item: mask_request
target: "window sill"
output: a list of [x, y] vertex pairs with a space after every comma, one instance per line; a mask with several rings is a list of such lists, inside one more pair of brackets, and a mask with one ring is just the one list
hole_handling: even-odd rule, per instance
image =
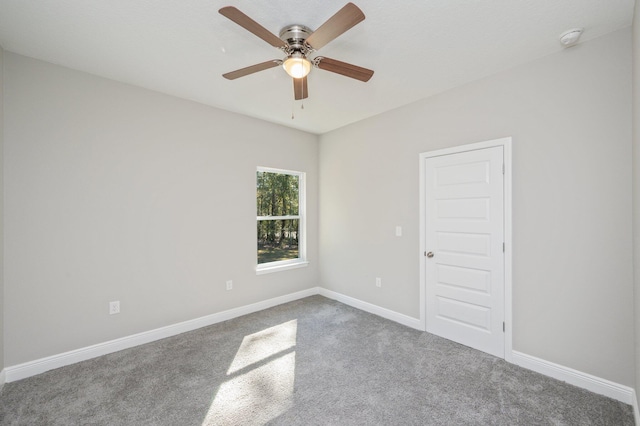
[[258, 266], [256, 269], [256, 275], [259, 275], [271, 273], [278, 272], [286, 270], [295, 269], [305, 267], [307, 267], [309, 263], [308, 261], [299, 261], [299, 262], [283, 264], [279, 265], [267, 266], [262, 266], [264, 267]]

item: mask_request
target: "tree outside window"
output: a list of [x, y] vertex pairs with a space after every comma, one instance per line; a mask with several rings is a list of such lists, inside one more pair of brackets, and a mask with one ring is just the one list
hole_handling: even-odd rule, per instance
[[258, 269], [263, 269], [267, 267], [282, 266], [305, 262], [304, 237], [304, 173], [292, 171], [264, 168], [260, 167], [257, 171], [256, 189], [257, 215], [257, 257]]

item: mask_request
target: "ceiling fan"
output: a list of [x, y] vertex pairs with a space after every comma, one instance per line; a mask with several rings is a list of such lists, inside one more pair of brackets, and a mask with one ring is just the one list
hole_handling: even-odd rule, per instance
[[282, 50], [286, 56], [283, 60], [277, 59], [271, 60], [223, 74], [224, 78], [232, 80], [261, 71], [282, 65], [285, 70], [293, 79], [295, 100], [308, 98], [307, 77], [313, 66], [326, 71], [332, 72], [365, 82], [371, 78], [375, 71], [333, 59], [320, 56], [312, 57], [313, 53], [321, 48], [366, 18], [363, 13], [354, 3], [348, 3], [315, 31], [303, 25], [288, 25], [281, 30], [278, 37], [236, 8], [231, 6], [220, 8], [219, 13], [275, 47]]

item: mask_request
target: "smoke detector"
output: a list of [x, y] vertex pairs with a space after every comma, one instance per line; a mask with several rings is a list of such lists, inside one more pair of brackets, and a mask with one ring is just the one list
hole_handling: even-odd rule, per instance
[[583, 31], [583, 28], [575, 28], [566, 31], [561, 34], [559, 38], [560, 43], [565, 47], [570, 47], [577, 43]]

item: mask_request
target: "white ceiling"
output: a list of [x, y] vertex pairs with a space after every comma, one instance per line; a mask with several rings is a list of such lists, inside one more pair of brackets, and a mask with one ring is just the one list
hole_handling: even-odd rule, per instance
[[[540, 57], [562, 50], [558, 37], [565, 29], [584, 27], [583, 42], [632, 24], [634, 0], [400, 0], [393, 2], [382, 0], [353, 0], [367, 16], [365, 20], [320, 50], [319, 54], [375, 70], [374, 77], [366, 83], [317, 69], [309, 75], [309, 96], [302, 111], [298, 101], [294, 105], [292, 80], [278, 67], [232, 81], [221, 78], [223, 73], [264, 61], [283, 58], [281, 52], [216, 12], [223, 6], [235, 6], [275, 34], [287, 24], [303, 24], [314, 30], [344, 5], [346, 0], [301, 1], [282, 0], [0, 0], [0, 43], [6, 50], [295, 128], [320, 134]], [[290, 118], [295, 107], [295, 120]]]

